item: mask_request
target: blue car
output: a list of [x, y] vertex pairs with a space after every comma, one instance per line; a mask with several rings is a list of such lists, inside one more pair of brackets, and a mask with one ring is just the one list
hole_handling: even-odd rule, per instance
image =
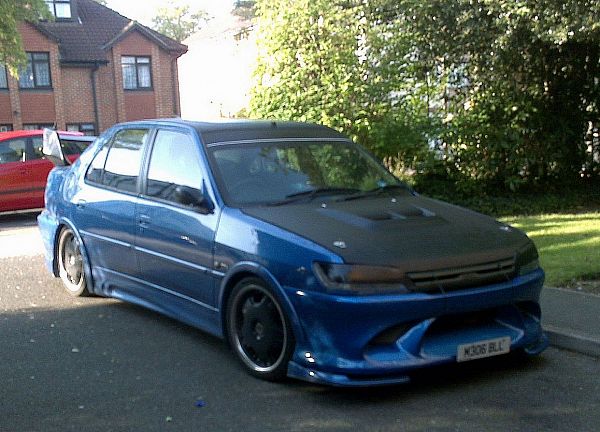
[[337, 386], [367, 386], [405, 382], [414, 370], [446, 363], [469, 361], [516, 351], [534, 355], [544, 350], [548, 341], [541, 328], [539, 298], [544, 278], [534, 243], [522, 232], [486, 216], [419, 195], [397, 179], [361, 147], [333, 129], [312, 124], [262, 121], [195, 122], [166, 119], [118, 124], [101, 135], [72, 166], [64, 156], [57, 135], [48, 131], [43, 152], [58, 165], [50, 174], [46, 189], [46, 207], [38, 219], [45, 247], [46, 263], [53, 276], [60, 277], [68, 293], [75, 296], [94, 295], [112, 297], [146, 307], [225, 339], [245, 369], [257, 377], [273, 381], [288, 377]]

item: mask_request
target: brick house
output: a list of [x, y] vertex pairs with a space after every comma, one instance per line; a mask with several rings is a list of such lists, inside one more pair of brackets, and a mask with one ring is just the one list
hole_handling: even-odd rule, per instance
[[27, 68], [21, 71], [18, 80], [8, 74], [4, 66], [0, 64], [0, 131], [22, 129], [37, 129], [41, 127], [55, 125], [58, 129], [83, 131], [88, 134], [97, 134], [118, 122], [148, 118], [180, 116], [178, 70], [177, 59], [187, 51], [186, 46], [131, 20], [92, 0], [45, 0], [57, 20], [51, 22], [21, 23], [20, 30], [28, 60]]

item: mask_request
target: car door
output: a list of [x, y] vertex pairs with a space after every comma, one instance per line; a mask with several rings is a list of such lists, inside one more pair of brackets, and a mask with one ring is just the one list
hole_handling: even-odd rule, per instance
[[134, 248], [135, 226], [135, 210], [139, 188], [138, 183], [144, 146], [150, 133], [150, 128], [142, 127], [127, 127], [116, 131], [106, 142], [95, 156], [87, 170], [84, 180], [86, 186], [80, 188], [72, 198], [74, 205], [74, 222], [81, 235], [92, 265], [92, 270], [97, 280], [108, 283], [102, 289], [112, 289], [112, 282], [124, 287], [128, 285], [133, 277], [138, 276], [138, 268]]
[[27, 171], [26, 175], [28, 183], [31, 189], [30, 194], [30, 204], [31, 208], [39, 208], [44, 207], [44, 195], [47, 178], [49, 173], [54, 166], [52, 162], [44, 158], [44, 156], [41, 150], [42, 146], [42, 136], [31, 136], [28, 142], [26, 159]]
[[213, 199], [205, 188], [208, 183], [206, 170], [201, 158], [200, 144], [191, 132], [173, 129], [159, 129], [156, 133], [148, 163], [146, 179], [142, 195], [137, 203], [136, 218], [136, 250], [142, 278], [155, 288], [200, 305], [214, 311], [216, 307], [215, 280], [212, 272], [213, 264], [213, 248], [215, 233], [218, 221], [218, 214], [206, 208], [193, 208], [178, 199], [178, 193], [182, 188], [197, 196], [207, 196], [214, 203]]
[[29, 203], [32, 193], [31, 186], [28, 181], [28, 172], [29, 170], [25, 161], [26, 155], [27, 142], [28, 138], [24, 137], [10, 139], [0, 142], [0, 211], [8, 211], [25, 209], [30, 208]]

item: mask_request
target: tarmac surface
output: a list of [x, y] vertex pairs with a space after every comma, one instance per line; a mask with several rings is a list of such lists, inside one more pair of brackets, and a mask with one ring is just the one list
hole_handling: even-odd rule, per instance
[[[0, 347], [0, 432], [131, 431], [311, 431], [499, 431], [597, 431], [600, 417], [599, 357], [551, 347], [541, 355], [529, 359], [511, 355], [423, 370], [413, 375], [411, 384], [364, 389], [337, 389], [289, 380], [281, 384], [261, 381], [246, 374], [220, 340], [151, 311], [116, 300], [98, 297], [74, 298], [64, 293], [59, 280], [51, 277], [43, 266], [42, 245], [34, 216], [0, 217]], [[543, 322], [554, 344], [574, 350], [588, 349], [599, 328], [594, 326], [599, 297], [548, 288], [542, 296]]]

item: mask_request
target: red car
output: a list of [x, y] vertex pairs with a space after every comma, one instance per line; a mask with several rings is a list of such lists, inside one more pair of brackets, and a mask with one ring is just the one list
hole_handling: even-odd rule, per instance
[[[0, 212], [44, 208], [44, 191], [48, 174], [54, 165], [49, 161], [43, 158], [42, 149], [42, 130], [20, 130], [9, 132], [0, 132]], [[95, 138], [76, 132], [60, 132], [59, 134], [66, 154], [71, 162], [77, 159], [79, 155]]]

